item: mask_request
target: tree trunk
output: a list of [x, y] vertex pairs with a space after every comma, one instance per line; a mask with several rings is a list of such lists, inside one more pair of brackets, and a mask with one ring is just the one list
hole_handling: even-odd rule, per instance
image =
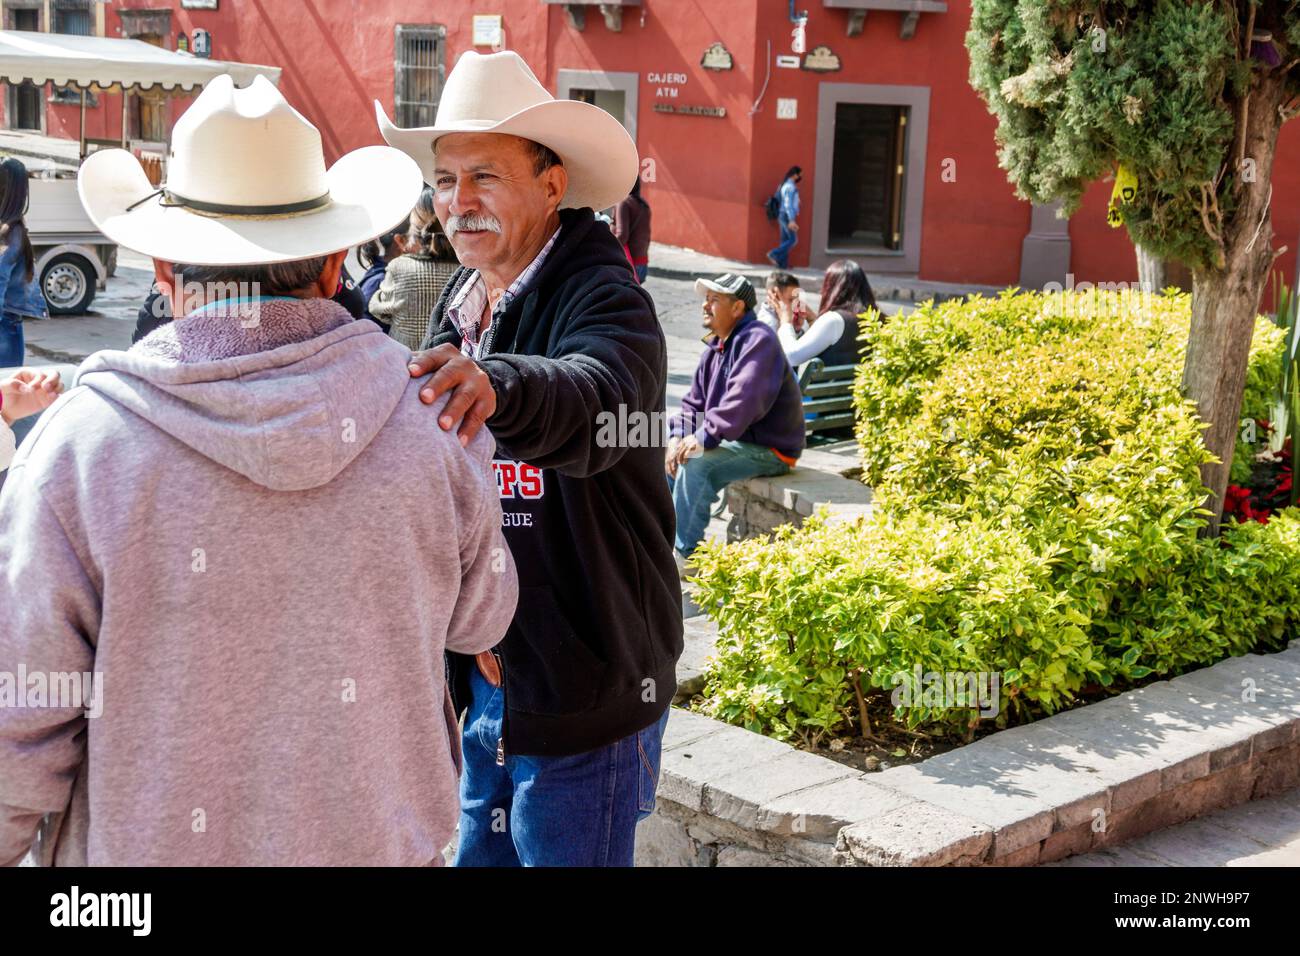
[[1165, 261], [1139, 245], [1136, 250], [1138, 268], [1139, 288], [1142, 292], [1158, 294], [1167, 286]]
[[1201, 466], [1201, 477], [1210, 494], [1205, 505], [1213, 514], [1204, 533], [1217, 536], [1237, 435], [1249, 353], [1258, 307], [1274, 256], [1269, 202], [1271, 198], [1271, 173], [1281, 120], [1279, 108], [1284, 99], [1281, 78], [1264, 73], [1251, 90], [1245, 134], [1245, 157], [1253, 162], [1253, 181], [1243, 182], [1237, 192], [1238, 204], [1231, 219], [1223, 224], [1224, 262], [1194, 271], [1191, 327], [1182, 384], [1184, 395], [1196, 404], [1200, 417], [1209, 424], [1203, 438], [1208, 449], [1220, 460]]

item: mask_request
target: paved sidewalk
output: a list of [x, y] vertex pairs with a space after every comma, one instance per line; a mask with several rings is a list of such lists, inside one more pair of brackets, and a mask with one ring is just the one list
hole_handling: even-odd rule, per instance
[[76, 169], [79, 165], [79, 141], [75, 139], [65, 139], [41, 134], [33, 131], [11, 130], [0, 130], [0, 154], [18, 156], [29, 170], [52, 168], [61, 169]]
[[1300, 866], [1300, 788], [1273, 797], [1248, 802], [1142, 837], [1120, 846], [1098, 850], [1044, 866], [1084, 867]]

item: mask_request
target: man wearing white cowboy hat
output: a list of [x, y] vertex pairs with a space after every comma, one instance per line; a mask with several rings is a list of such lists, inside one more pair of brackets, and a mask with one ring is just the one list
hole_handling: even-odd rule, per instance
[[640, 171], [635, 144], [614, 118], [591, 104], [553, 100], [517, 53], [464, 54], [446, 82], [433, 128], [398, 130], [376, 104], [383, 137], [415, 158], [435, 192], [435, 208], [463, 267], [450, 281], [432, 315], [432, 333], [411, 374], [436, 373], [420, 397], [429, 401], [451, 390], [440, 424], [471, 434], [486, 420], [498, 443], [496, 464], [509, 544], [521, 576], [518, 612], [500, 647], [476, 660], [452, 655], [453, 695], [467, 713], [458, 865], [628, 865], [633, 859], [635, 824], [653, 809], [663, 730], [675, 688], [675, 664], [682, 648], [681, 593], [671, 549], [673, 510], [661, 472], [661, 438], [647, 427], [610, 440], [609, 421], [645, 421], [665, 406], [666, 346], [650, 297], [637, 282], [620, 244], [593, 212], [624, 199]]
[[46, 861], [99, 865], [438, 864], [456, 822], [459, 736], [444, 679], [444, 650], [475, 653], [497, 642], [512, 617], [518, 586], [504, 541], [487, 434], [464, 447], [427, 415], [407, 370], [410, 351], [330, 300], [346, 248], [379, 235], [408, 213], [422, 188], [417, 167], [399, 151], [377, 145], [348, 154], [326, 171], [318, 132], [264, 79], [241, 91], [219, 76], [176, 123], [166, 186], [154, 191], [134, 157], [118, 149], [94, 154], [81, 168], [79, 190], [91, 218], [110, 239], [150, 255], [176, 318], [125, 352], [99, 351], [81, 366], [78, 385], [51, 407], [18, 455], [0, 499], [0, 673], [94, 675], [88, 694], [27, 696], [26, 706], [0, 706], [0, 864], [18, 862], [49, 814], [40, 853]]

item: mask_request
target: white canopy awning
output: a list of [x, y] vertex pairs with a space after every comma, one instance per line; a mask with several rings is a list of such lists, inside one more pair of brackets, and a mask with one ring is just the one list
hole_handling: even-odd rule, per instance
[[238, 86], [247, 86], [259, 74], [278, 84], [281, 68], [208, 59], [181, 52], [167, 50], [139, 40], [5, 30], [0, 30], [0, 81], [17, 84], [25, 81], [45, 85], [110, 88], [118, 85], [186, 92], [202, 87], [221, 74], [230, 73]]

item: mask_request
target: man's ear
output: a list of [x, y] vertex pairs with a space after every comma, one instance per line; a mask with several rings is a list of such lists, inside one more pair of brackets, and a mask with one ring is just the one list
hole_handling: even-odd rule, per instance
[[568, 177], [567, 169], [562, 165], [557, 164], [550, 167], [543, 173], [547, 204], [553, 209], [558, 209], [567, 191]]
[[321, 298], [331, 299], [338, 291], [341, 273], [349, 250], [345, 249], [329, 255], [326, 259], [326, 263], [316, 283], [315, 290]]
[[155, 281], [161, 294], [170, 305], [170, 314], [174, 317], [183, 316], [184, 312], [178, 309], [176, 282], [173, 263], [154, 258]]

